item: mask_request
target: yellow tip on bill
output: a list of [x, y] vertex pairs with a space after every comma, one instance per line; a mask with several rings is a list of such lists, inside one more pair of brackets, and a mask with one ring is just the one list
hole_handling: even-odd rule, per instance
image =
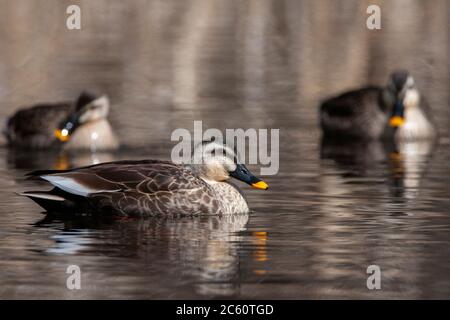
[[65, 129], [61, 130], [55, 130], [54, 133], [56, 138], [62, 142], [67, 142], [69, 140], [70, 136], [67, 131], [68, 130]]
[[394, 127], [398, 127], [403, 125], [404, 123], [405, 122], [403, 117], [398, 116], [394, 116], [390, 118], [390, 126]]
[[402, 154], [398, 152], [391, 152], [389, 155], [391, 160], [398, 161], [403, 160]]
[[253, 183], [252, 185], [253, 187], [259, 189], [267, 190], [269, 187], [264, 181], [260, 181], [256, 183]]

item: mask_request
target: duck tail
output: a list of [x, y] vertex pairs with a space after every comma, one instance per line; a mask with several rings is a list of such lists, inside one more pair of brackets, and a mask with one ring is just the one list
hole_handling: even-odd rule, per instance
[[21, 193], [18, 193], [18, 195], [28, 197], [48, 212], [57, 212], [64, 213], [68, 212], [70, 213], [74, 212], [78, 212], [81, 208], [73, 197], [66, 197], [66, 193], [61, 190], [55, 188], [49, 191], [29, 191]]
[[35, 202], [44, 209], [49, 212], [58, 211], [63, 208], [62, 204], [67, 200], [61, 196], [54, 194], [52, 189], [51, 191], [31, 191], [20, 193], [18, 195], [27, 197]]

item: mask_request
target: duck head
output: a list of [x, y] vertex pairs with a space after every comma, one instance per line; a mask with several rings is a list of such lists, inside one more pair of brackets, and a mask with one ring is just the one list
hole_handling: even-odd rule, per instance
[[415, 86], [414, 78], [406, 71], [396, 71], [390, 75], [389, 82], [388, 80], [387, 90], [392, 100], [393, 98], [393, 106], [392, 113], [389, 120], [389, 125], [394, 128], [400, 127], [404, 125], [406, 120], [405, 115], [405, 109], [415, 107], [417, 104], [419, 96], [419, 92]]
[[109, 113], [109, 100], [107, 96], [98, 97], [88, 92], [82, 92], [74, 104], [71, 112], [60, 124], [54, 132], [55, 137], [61, 142], [65, 142], [69, 141], [72, 134], [80, 127], [84, 124], [104, 119], [106, 119]]
[[231, 177], [246, 183], [254, 188], [266, 190], [268, 186], [265, 182], [253, 175], [247, 167], [238, 161], [237, 153], [227, 146], [222, 143], [213, 140], [200, 143], [194, 150], [193, 160], [194, 166], [204, 180], [210, 183], [221, 182], [227, 181]]

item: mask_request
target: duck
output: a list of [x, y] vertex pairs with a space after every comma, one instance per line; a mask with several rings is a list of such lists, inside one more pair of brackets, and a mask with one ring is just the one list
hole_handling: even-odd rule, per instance
[[35, 171], [28, 174], [28, 178], [43, 180], [55, 187], [49, 191], [30, 191], [19, 194], [33, 200], [48, 212], [65, 213], [80, 213], [121, 216], [147, 217], [152, 216], [175, 216], [244, 214], [249, 212], [249, 207], [246, 199], [240, 189], [229, 181], [232, 178], [239, 180], [257, 189], [268, 189], [268, 185], [263, 181], [252, 174], [246, 166], [238, 161], [237, 155], [230, 147], [215, 141], [201, 142], [194, 150], [192, 160], [187, 164], [161, 160], [127, 160], [110, 162], [67, 170], [57, 170]]
[[412, 141], [426, 139], [434, 139], [437, 135], [437, 129], [429, 105], [415, 84], [414, 79], [407, 70], [397, 70], [390, 74], [387, 85], [383, 87], [377, 86], [370, 86], [346, 92], [323, 101], [320, 106], [320, 125], [325, 138], [341, 139], [374, 140]]
[[114, 150], [119, 147], [119, 143], [107, 118], [110, 110], [109, 100], [107, 95], [97, 96], [84, 90], [74, 102], [43, 103], [18, 110], [8, 118], [4, 127], [3, 132], [9, 147], [19, 149], [33, 149], [42, 150], [51, 149], [78, 150], [83, 149], [92, 151], [103, 150]]

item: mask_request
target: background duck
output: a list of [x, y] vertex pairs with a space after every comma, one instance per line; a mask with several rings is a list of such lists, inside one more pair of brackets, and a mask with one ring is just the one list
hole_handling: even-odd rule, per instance
[[257, 178], [242, 164], [238, 163], [236, 154], [229, 148], [220, 143], [212, 142], [201, 144], [194, 150], [192, 165], [181, 165], [166, 161], [153, 160], [112, 162], [64, 171], [38, 171], [30, 174], [31, 177], [38, 178], [50, 182], [55, 188], [50, 191], [25, 192], [21, 195], [29, 197], [48, 211], [67, 212], [84, 212], [138, 216], [169, 215], [190, 215], [201, 214], [214, 215], [244, 213], [249, 213], [248, 203], [237, 187], [227, 182], [232, 177], [260, 189], [268, 189], [267, 184]]
[[406, 71], [396, 71], [390, 75], [386, 87], [371, 86], [347, 92], [322, 102], [320, 109], [320, 122], [325, 138], [338, 138], [347, 137], [370, 140], [382, 138], [392, 138], [396, 140], [406, 140], [429, 139], [437, 136], [437, 131], [431, 116], [430, 109], [426, 101], [416, 87], [413, 77]]
[[62, 149], [88, 149], [92, 151], [101, 150], [111, 150], [116, 149], [120, 146], [107, 119], [110, 110], [109, 99], [105, 96], [98, 97], [88, 92], [82, 92], [75, 102], [68, 102], [41, 104], [17, 111], [7, 121], [3, 132], [10, 147], [18, 148], [33, 149], [64, 148]]

